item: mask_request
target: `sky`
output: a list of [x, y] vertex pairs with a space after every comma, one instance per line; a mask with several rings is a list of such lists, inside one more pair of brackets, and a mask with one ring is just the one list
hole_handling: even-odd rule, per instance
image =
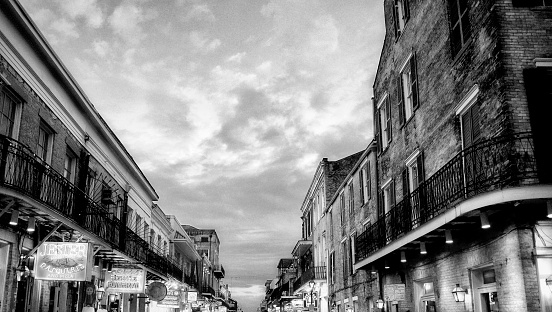
[[292, 249], [301, 237], [301, 206], [321, 158], [336, 160], [365, 149], [373, 137], [371, 100], [373, 83], [383, 42], [384, 28], [382, 0], [19, 0], [90, 100], [138, 164], [160, 197], [158, 204], [166, 214], [175, 215], [181, 223], [207, 229], [215, 229], [220, 239], [220, 261], [227, 273], [222, 283], [229, 284], [232, 296], [245, 312], [256, 311], [265, 293], [264, 281], [276, 277], [278, 260], [291, 257]]

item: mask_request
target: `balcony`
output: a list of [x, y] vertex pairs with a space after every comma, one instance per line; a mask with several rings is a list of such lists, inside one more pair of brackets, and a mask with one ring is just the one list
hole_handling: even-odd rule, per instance
[[[462, 151], [424, 182], [414, 191], [391, 208], [382, 219], [378, 220], [362, 233], [356, 237], [356, 268], [369, 263], [370, 261], [358, 264], [383, 248], [409, 233], [419, 229], [423, 225], [438, 217], [443, 215], [461, 203], [480, 194], [520, 186], [539, 185], [533, 140], [531, 133], [521, 133], [513, 135], [499, 137], [481, 142]], [[447, 222], [460, 215], [451, 216]]]
[[296, 291], [304, 285], [308, 284], [309, 281], [326, 281], [326, 266], [320, 266], [316, 267], [312, 267], [303, 272], [297, 279], [293, 284], [293, 290]]
[[216, 265], [213, 267], [213, 271], [215, 278], [220, 279], [225, 277], [225, 271], [222, 265]]
[[[147, 242], [125, 225], [121, 220], [114, 216], [100, 200], [96, 201], [89, 197], [85, 192], [78, 188], [41, 160], [35, 157], [34, 153], [22, 144], [10, 138], [0, 135], [0, 186], [14, 193], [8, 195], [19, 198], [23, 195], [28, 197], [38, 205], [42, 205], [54, 213], [50, 219], [44, 219], [44, 223], [57, 219], [69, 220], [73, 226], [81, 228], [102, 240], [109, 246], [142, 264], [163, 274], [169, 274], [178, 279], [182, 279], [182, 269], [170, 259], [151, 250]], [[126, 194], [124, 194], [125, 200], [120, 203], [126, 203]]]

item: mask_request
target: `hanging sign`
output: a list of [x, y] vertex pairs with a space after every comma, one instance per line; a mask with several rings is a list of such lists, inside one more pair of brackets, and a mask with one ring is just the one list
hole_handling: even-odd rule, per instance
[[167, 294], [167, 288], [165, 284], [160, 282], [153, 282], [148, 285], [147, 290], [147, 294], [150, 300], [155, 301], [160, 301], [164, 299]]
[[198, 293], [193, 291], [189, 291], [187, 294], [187, 302], [196, 302], [197, 300], [197, 295]]
[[181, 294], [180, 288], [178, 284], [177, 283], [173, 283], [169, 285], [167, 285], [167, 292], [165, 298], [158, 302], [157, 306], [161, 307], [172, 308], [180, 308]]
[[89, 243], [50, 242], [45, 242], [38, 248], [36, 258], [34, 270], [35, 278], [41, 280], [76, 281], [85, 281], [90, 280], [92, 263], [92, 249]]
[[114, 268], [113, 267], [112, 272], [106, 274], [106, 280], [105, 284], [106, 290], [112, 293], [144, 293], [145, 285], [145, 274], [143, 269]]

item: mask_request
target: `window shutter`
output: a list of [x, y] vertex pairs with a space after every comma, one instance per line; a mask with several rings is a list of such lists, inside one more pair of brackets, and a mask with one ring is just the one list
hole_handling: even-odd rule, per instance
[[406, 167], [402, 172], [402, 191], [403, 199], [407, 197], [408, 196], [410, 192], [409, 187], [409, 182], [408, 167]]
[[402, 126], [404, 124], [405, 120], [404, 96], [402, 78], [402, 72], [398, 75], [397, 82], [397, 96], [398, 100], [399, 120], [399, 124]]
[[376, 132], [375, 135], [377, 142], [377, 149], [378, 153], [382, 151], [382, 141], [381, 134], [380, 115], [380, 110], [375, 107], [374, 106], [375, 116]]
[[470, 114], [471, 110], [468, 110], [466, 113], [461, 116], [462, 128], [463, 141], [464, 145], [464, 149], [472, 145], [472, 130]]
[[472, 131], [472, 141], [474, 144], [478, 142], [481, 137], [481, 115], [479, 111], [479, 102], [475, 102], [470, 109]]
[[420, 153], [419, 157], [418, 155], [416, 162], [417, 160], [418, 186], [422, 185], [421, 184], [425, 179], [424, 173], [425, 175], [424, 168], [423, 153]]
[[370, 199], [371, 199], [371, 193], [372, 195], [371, 188], [371, 174], [370, 163], [368, 162], [366, 166], [366, 186], [367, 198]]
[[393, 16], [394, 26], [395, 36], [397, 39], [400, 35], [400, 26], [398, 10], [398, 5], [397, 0], [394, 0], [393, 3]]
[[[390, 184], [390, 201], [392, 207], [396, 202], [395, 196], [396, 198], [395, 191], [395, 182], [393, 179]], [[390, 208], [390, 209], [392, 208], [391, 206]]]
[[383, 218], [385, 212], [384, 211], [383, 195], [383, 191], [381, 190], [379, 190], [377, 194], [377, 200], [378, 204], [377, 208], [378, 212], [378, 218], [381, 219]]
[[412, 92], [413, 108], [414, 110], [418, 108], [419, 104], [418, 93], [417, 72], [416, 60], [416, 56], [417, 55], [413, 54], [410, 60], [411, 74], [411, 80], [412, 78], [411, 84]]
[[402, 1], [403, 5], [404, 17], [405, 25], [408, 20], [409, 20], [410, 16], [409, 0], [404, 0]]
[[364, 183], [363, 178], [364, 180], [364, 175], [363, 173], [364, 167], [359, 170], [359, 194], [361, 203], [363, 204], [365, 203], [364, 196]]
[[392, 141], [392, 126], [391, 111], [391, 107], [389, 99], [387, 99], [385, 105], [386, 105], [387, 117], [387, 121], [388, 137], [387, 139], [388, 143]]

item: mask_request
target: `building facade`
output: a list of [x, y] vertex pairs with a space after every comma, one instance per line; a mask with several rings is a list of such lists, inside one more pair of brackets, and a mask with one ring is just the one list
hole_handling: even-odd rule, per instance
[[[166, 216], [156, 202], [159, 198], [155, 190], [131, 156], [97, 111], [17, 0], [1, 0], [0, 5], [0, 311], [42, 312], [77, 312], [103, 309], [118, 312], [128, 312], [192, 310], [191, 305], [185, 305], [187, 293], [198, 287], [200, 274], [198, 262], [202, 262], [193, 242], [174, 217]], [[163, 289], [167, 290], [165, 297], [154, 297]], [[215, 234], [217, 245], [214, 249], [218, 255], [218, 238]]]
[[547, 1], [475, 1], [467, 0], [425, 1], [385, 0], [386, 35], [374, 86], [374, 106], [378, 146], [378, 217], [364, 232], [357, 234], [355, 269], [371, 271], [378, 277], [371, 283], [386, 311], [547, 311], [551, 309], [552, 291], [545, 285], [550, 284], [549, 236], [551, 224], [547, 216], [552, 207], [550, 154], [544, 150], [546, 132], [544, 117], [550, 110], [550, 97], [552, 42], [552, 9]]

